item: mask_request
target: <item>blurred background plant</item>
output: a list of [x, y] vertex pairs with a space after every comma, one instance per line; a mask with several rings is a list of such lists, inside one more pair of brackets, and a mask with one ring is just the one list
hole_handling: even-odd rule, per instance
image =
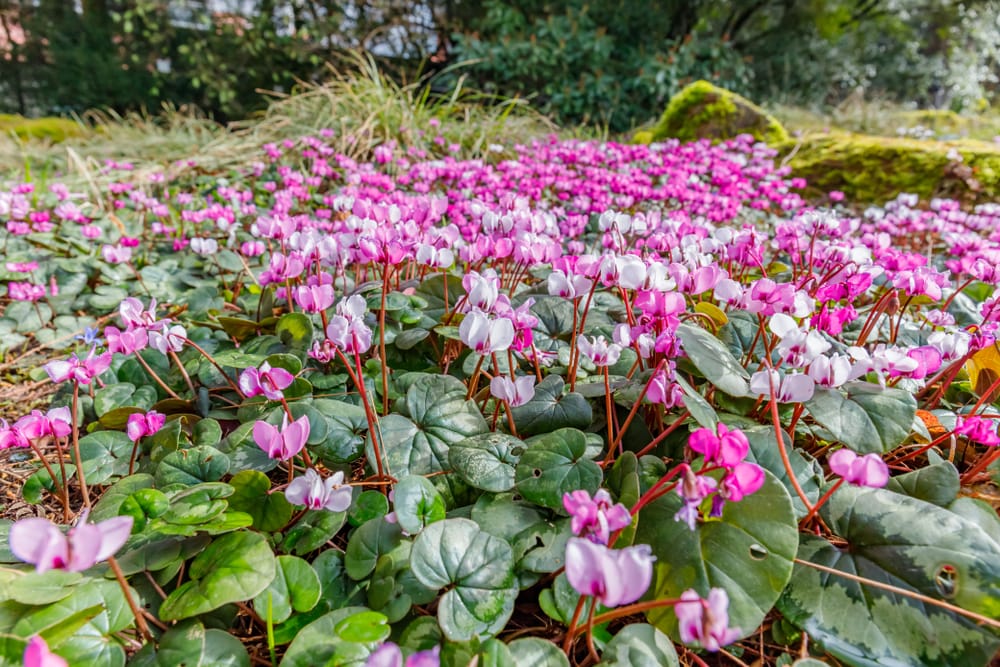
[[358, 49], [376, 57], [401, 86], [434, 72], [432, 91], [448, 92], [462, 76], [465, 86], [505, 98], [521, 96], [562, 124], [591, 124], [617, 133], [655, 119], [668, 98], [689, 82], [702, 77], [766, 103], [826, 110], [865, 99], [924, 108], [981, 113], [996, 97], [1000, 61], [1000, 0], [562, 0], [420, 0], [81, 0], [0, 0], [0, 112], [30, 116], [71, 114], [98, 107], [120, 112], [159, 108], [164, 103], [195, 106], [220, 122], [244, 118], [267, 106], [261, 91], [289, 92], [304, 82], [318, 83], [330, 75], [326, 64]]

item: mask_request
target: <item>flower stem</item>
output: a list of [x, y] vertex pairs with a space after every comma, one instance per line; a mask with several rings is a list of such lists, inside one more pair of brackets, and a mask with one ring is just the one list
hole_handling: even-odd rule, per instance
[[124, 575], [114, 556], [109, 556], [107, 561], [115, 576], [133, 615], [140, 633], [146, 642], [152, 642], [153, 638], [144, 615], [136, 603], [132, 595], [132, 592]]
[[72, 427], [72, 442], [74, 459], [77, 469], [77, 475], [84, 505], [88, 510], [91, 506], [91, 503], [85, 477], [79, 444], [79, 429], [76, 423], [79, 400], [79, 383], [73, 382], [72, 418], [73, 422]]

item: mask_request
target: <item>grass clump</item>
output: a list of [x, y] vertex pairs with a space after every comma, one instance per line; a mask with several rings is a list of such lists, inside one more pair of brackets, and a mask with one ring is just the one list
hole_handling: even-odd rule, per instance
[[7, 134], [12, 134], [21, 140], [43, 140], [52, 143], [60, 143], [71, 137], [77, 137], [85, 134], [86, 128], [80, 123], [70, 119], [55, 117], [46, 117], [34, 119], [29, 119], [18, 115], [0, 114], [0, 133]]

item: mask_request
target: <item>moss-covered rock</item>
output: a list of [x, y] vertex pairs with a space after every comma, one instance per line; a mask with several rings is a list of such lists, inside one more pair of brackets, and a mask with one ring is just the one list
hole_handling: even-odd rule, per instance
[[792, 168], [793, 175], [807, 179], [806, 195], [821, 196], [832, 190], [843, 191], [848, 200], [859, 203], [883, 203], [904, 192], [916, 194], [925, 200], [935, 197], [950, 197], [969, 204], [1000, 200], [1000, 146], [986, 142], [967, 140], [943, 142], [843, 133], [810, 135], [799, 141], [790, 141], [777, 147]]
[[[701, 79], [687, 86], [672, 98], [658, 123], [650, 130], [651, 136], [639, 137], [640, 132], [634, 137], [635, 141], [645, 143], [671, 138], [688, 141], [704, 138], [724, 140], [743, 134], [750, 134], [759, 140], [771, 143], [779, 143], [788, 140], [788, 134], [776, 119], [742, 96], [714, 85]], [[647, 142], [640, 141], [649, 138]]]
[[40, 139], [58, 143], [68, 138], [81, 135], [85, 131], [79, 123], [68, 119], [56, 117], [46, 117], [34, 119], [28, 119], [18, 115], [0, 114], [0, 134], [8, 134], [12, 132], [21, 139]]

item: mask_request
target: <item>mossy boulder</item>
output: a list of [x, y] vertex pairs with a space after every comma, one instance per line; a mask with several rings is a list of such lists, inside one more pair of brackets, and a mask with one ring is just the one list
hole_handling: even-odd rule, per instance
[[833, 189], [844, 192], [848, 200], [860, 204], [874, 203], [881, 204], [904, 192], [916, 194], [926, 201], [933, 197], [948, 197], [971, 204], [1000, 200], [1000, 145], [973, 140], [935, 141], [883, 137], [846, 133], [828, 133], [808, 136], [798, 141], [790, 141], [776, 147], [793, 170], [791, 175], [804, 178], [807, 182], [806, 196], [821, 197]]
[[788, 133], [775, 118], [742, 96], [704, 81], [700, 80], [685, 87], [672, 98], [658, 123], [649, 131], [637, 133], [633, 140], [644, 143], [672, 138], [687, 142], [703, 138], [722, 140], [733, 138], [741, 134], [749, 134], [761, 141], [774, 144], [787, 141]]
[[28, 119], [18, 115], [0, 114], [0, 134], [8, 134], [12, 132], [20, 139], [36, 139], [47, 140], [53, 143], [59, 143], [70, 137], [78, 136], [84, 134], [84, 128], [78, 123], [72, 120], [56, 117], [46, 117], [34, 119]]

